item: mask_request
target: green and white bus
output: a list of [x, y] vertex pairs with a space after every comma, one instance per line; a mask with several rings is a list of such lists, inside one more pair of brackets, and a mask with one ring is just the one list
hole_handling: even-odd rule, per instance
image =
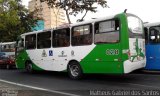
[[132, 14], [125, 13], [121, 13], [116, 15], [99, 19], [95, 19], [87, 22], [83, 22], [63, 27], [50, 30], [45, 30], [33, 32], [26, 33], [21, 35], [17, 40], [16, 55], [16, 64], [17, 68], [21, 69], [25, 69], [29, 72], [36, 70], [60, 71], [67, 71], [70, 77], [74, 79], [77, 79], [81, 77], [83, 73], [99, 73], [120, 74], [124, 74], [129, 73], [137, 69], [143, 68], [146, 64], [145, 51], [145, 42], [143, 34], [143, 25], [142, 20], [138, 17]]

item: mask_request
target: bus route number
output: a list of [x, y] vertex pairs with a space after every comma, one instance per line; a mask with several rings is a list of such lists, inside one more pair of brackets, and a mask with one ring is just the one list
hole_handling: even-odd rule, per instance
[[107, 49], [106, 52], [107, 55], [118, 55], [119, 54], [119, 50], [117, 49]]

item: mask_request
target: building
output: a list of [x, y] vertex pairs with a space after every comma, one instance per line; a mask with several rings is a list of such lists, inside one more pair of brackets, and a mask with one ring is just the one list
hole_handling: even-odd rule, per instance
[[38, 19], [37, 24], [36, 26], [32, 28], [32, 32], [33, 31], [43, 30], [44, 28], [44, 20], [39, 20]]
[[47, 29], [56, 27], [61, 25], [65, 23], [66, 23], [64, 11], [61, 9], [53, 8], [49, 8], [47, 4], [48, 3], [42, 2], [39, 1], [41, 0], [31, 0], [29, 3], [28, 9], [29, 7], [30, 12], [32, 12], [36, 10], [38, 11], [34, 13], [36, 13], [35, 15], [41, 18], [43, 18], [44, 22], [44, 29]]

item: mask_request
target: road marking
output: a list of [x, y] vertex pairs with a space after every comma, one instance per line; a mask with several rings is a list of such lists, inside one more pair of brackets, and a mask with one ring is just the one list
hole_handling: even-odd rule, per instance
[[156, 86], [152, 86], [140, 84], [132, 83], [120, 83], [122, 84], [126, 84], [139, 86], [147, 87], [154, 88], [158, 88], [159, 90], [160, 87]]
[[47, 89], [33, 86], [22, 84], [9, 81], [1, 79], [0, 78], [0, 82], [2, 82], [10, 84], [19, 86], [33, 89], [44, 91], [55, 93], [69, 96], [81, 96], [79, 95], [78, 95], [70, 93], [63, 92], [54, 90]]

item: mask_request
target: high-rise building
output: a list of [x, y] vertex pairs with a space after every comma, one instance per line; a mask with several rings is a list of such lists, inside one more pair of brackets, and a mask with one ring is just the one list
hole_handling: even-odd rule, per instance
[[29, 7], [30, 12], [32, 12], [36, 10], [35, 14], [33, 14], [39, 17], [39, 18], [43, 18], [44, 22], [44, 28], [47, 29], [57, 27], [64, 24], [65, 23], [66, 23], [64, 11], [62, 9], [56, 8], [49, 8], [49, 7], [46, 2], [40, 2], [40, 0], [31, 0], [29, 3], [28, 9]]

